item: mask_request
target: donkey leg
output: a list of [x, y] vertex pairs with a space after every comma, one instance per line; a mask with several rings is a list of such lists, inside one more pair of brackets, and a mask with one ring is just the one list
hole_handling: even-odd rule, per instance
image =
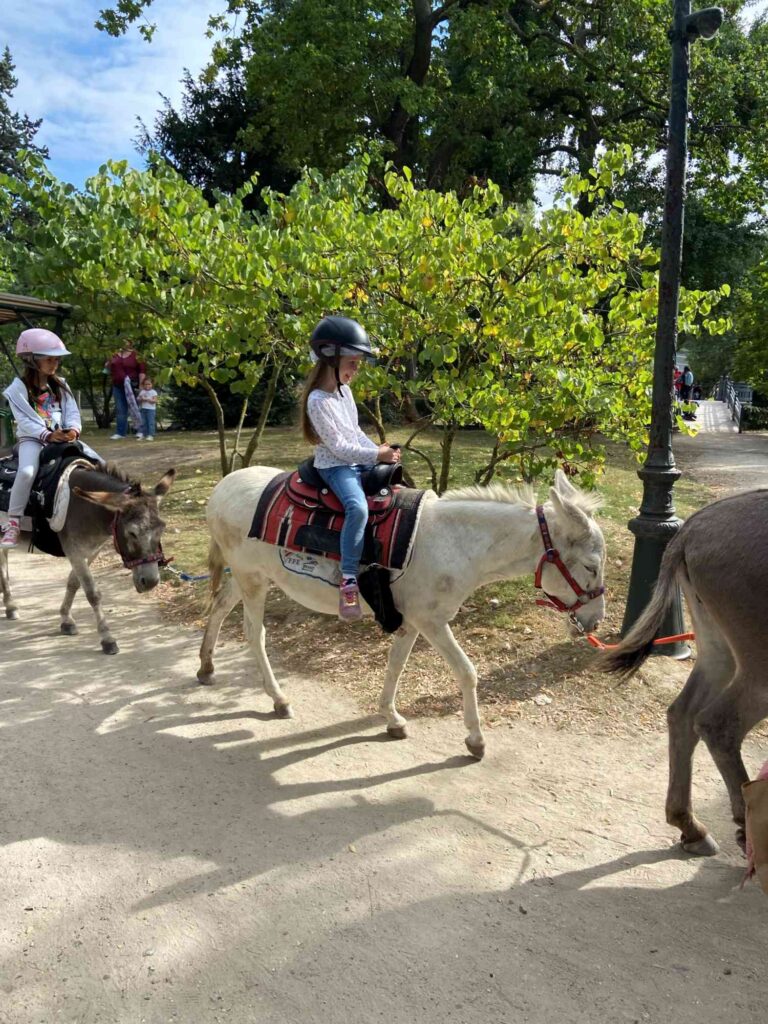
[[117, 654], [119, 649], [112, 635], [102, 608], [101, 594], [97, 586], [86, 559], [79, 555], [68, 554], [73, 571], [76, 575], [86, 597], [94, 612], [102, 649], [105, 654]]
[[379, 711], [387, 720], [387, 732], [393, 739], [404, 739], [407, 735], [406, 726], [408, 721], [396, 711], [395, 702], [399, 679], [419, 633], [416, 628], [406, 623], [394, 637], [390, 648], [386, 673], [379, 704]]
[[703, 663], [699, 661], [689, 676], [683, 689], [667, 711], [669, 771], [669, 777], [666, 801], [666, 821], [681, 831], [680, 844], [686, 852], [704, 856], [716, 854], [719, 848], [707, 829], [693, 814], [691, 786], [693, 754], [699, 738], [694, 727], [695, 716], [710, 699], [712, 693]]
[[442, 656], [452, 670], [458, 681], [462, 692], [463, 702], [464, 722], [468, 732], [465, 742], [468, 750], [476, 759], [481, 759], [485, 752], [485, 741], [481, 730], [477, 698], [477, 673], [472, 663], [455, 639], [448, 623], [430, 624], [420, 623], [420, 630], [428, 640]]
[[263, 625], [265, 602], [269, 584], [268, 580], [260, 577], [249, 576], [238, 581], [242, 592], [245, 611], [249, 621], [247, 625], [249, 642], [262, 678], [265, 691], [272, 699], [275, 712], [278, 718], [293, 718], [293, 712], [287, 697], [281, 689], [274, 675], [267, 655], [265, 643], [265, 630]]
[[15, 620], [18, 615], [17, 607], [13, 598], [10, 587], [10, 578], [8, 568], [8, 553], [5, 548], [0, 551], [0, 588], [2, 591], [6, 618], [10, 620]]
[[212, 685], [215, 681], [213, 656], [223, 622], [241, 599], [241, 595], [238, 585], [233, 581], [228, 581], [220, 589], [213, 600], [200, 650], [200, 667], [197, 673], [197, 678], [202, 685]]
[[67, 581], [64, 599], [60, 608], [60, 615], [61, 617], [60, 628], [61, 633], [65, 635], [75, 635], [77, 632], [77, 626], [70, 614], [72, 606], [76, 593], [80, 586], [80, 581], [73, 568], [70, 574]]
[[760, 676], [739, 669], [730, 687], [711, 702], [696, 718], [695, 728], [706, 744], [719, 770], [728, 791], [734, 820], [737, 826], [737, 838], [741, 846], [745, 847], [745, 807], [740, 786], [750, 780], [741, 755], [742, 741], [749, 731], [768, 715], [768, 693]]

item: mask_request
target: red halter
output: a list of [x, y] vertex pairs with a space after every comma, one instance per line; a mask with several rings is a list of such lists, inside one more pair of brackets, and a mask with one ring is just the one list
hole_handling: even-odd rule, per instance
[[164, 567], [174, 560], [172, 555], [169, 559], [165, 557], [162, 548], [162, 544], [158, 542], [158, 548], [155, 553], [145, 557], [136, 559], [128, 559], [120, 547], [117, 532], [117, 527], [120, 514], [120, 510], [116, 510], [111, 521], [111, 529], [114, 547], [121, 559], [125, 568], [132, 569], [140, 565], [149, 564], [157, 562], [158, 567]]
[[[536, 511], [539, 526], [545, 550], [540, 559], [536, 568], [534, 584], [537, 589], [542, 589], [547, 599], [536, 599], [536, 605], [550, 607], [562, 612], [568, 612], [571, 620], [576, 626], [580, 625], [576, 619], [574, 609], [602, 595], [606, 591], [604, 586], [588, 591], [584, 590], [570, 573], [560, 557], [558, 550], [553, 547], [542, 504], [538, 505]], [[548, 562], [556, 567], [576, 595], [576, 601], [570, 605], [544, 591], [541, 583], [543, 567]]]

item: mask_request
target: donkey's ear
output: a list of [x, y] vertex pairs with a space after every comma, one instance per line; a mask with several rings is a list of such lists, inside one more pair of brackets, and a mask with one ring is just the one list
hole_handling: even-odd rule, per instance
[[553, 486], [550, 490], [550, 498], [565, 534], [570, 540], [576, 540], [590, 533], [590, 517], [567, 497], [562, 494]]
[[73, 493], [77, 496], [87, 501], [113, 511], [119, 511], [125, 508], [131, 500], [131, 496], [123, 492], [95, 491], [86, 491], [77, 486], [73, 488]]
[[174, 481], [176, 473], [175, 468], [170, 468], [157, 484], [154, 489], [154, 494], [160, 499], [169, 491]]
[[573, 497], [577, 492], [577, 490], [570, 481], [565, 473], [560, 468], [555, 471], [554, 485], [559, 494], [566, 497]]

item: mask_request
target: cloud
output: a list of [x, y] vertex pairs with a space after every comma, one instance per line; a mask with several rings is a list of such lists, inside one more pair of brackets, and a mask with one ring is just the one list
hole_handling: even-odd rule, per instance
[[139, 116], [150, 126], [162, 104], [160, 92], [176, 103], [182, 94], [180, 80], [186, 67], [195, 75], [207, 62], [213, 42], [205, 37], [207, 17], [220, 7], [216, 0], [158, 0], [149, 11], [158, 28], [152, 43], [148, 44], [132, 29], [128, 36], [115, 39], [95, 29], [94, 23], [106, 0], [76, 0], [71, 5], [58, 0], [4, 0], [1, 43], [10, 47], [19, 83], [11, 102], [16, 110], [44, 120], [36, 140], [50, 149], [52, 167], [58, 174], [57, 165], [88, 168], [91, 174], [107, 159], [128, 159], [135, 164], [142, 162], [133, 145]]

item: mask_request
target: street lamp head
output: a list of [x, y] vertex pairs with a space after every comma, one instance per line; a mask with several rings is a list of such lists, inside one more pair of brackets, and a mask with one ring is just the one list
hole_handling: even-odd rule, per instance
[[717, 34], [724, 20], [724, 12], [722, 8], [716, 7], [710, 7], [692, 13], [685, 19], [685, 32], [688, 39], [701, 38], [705, 40], [710, 40]]

